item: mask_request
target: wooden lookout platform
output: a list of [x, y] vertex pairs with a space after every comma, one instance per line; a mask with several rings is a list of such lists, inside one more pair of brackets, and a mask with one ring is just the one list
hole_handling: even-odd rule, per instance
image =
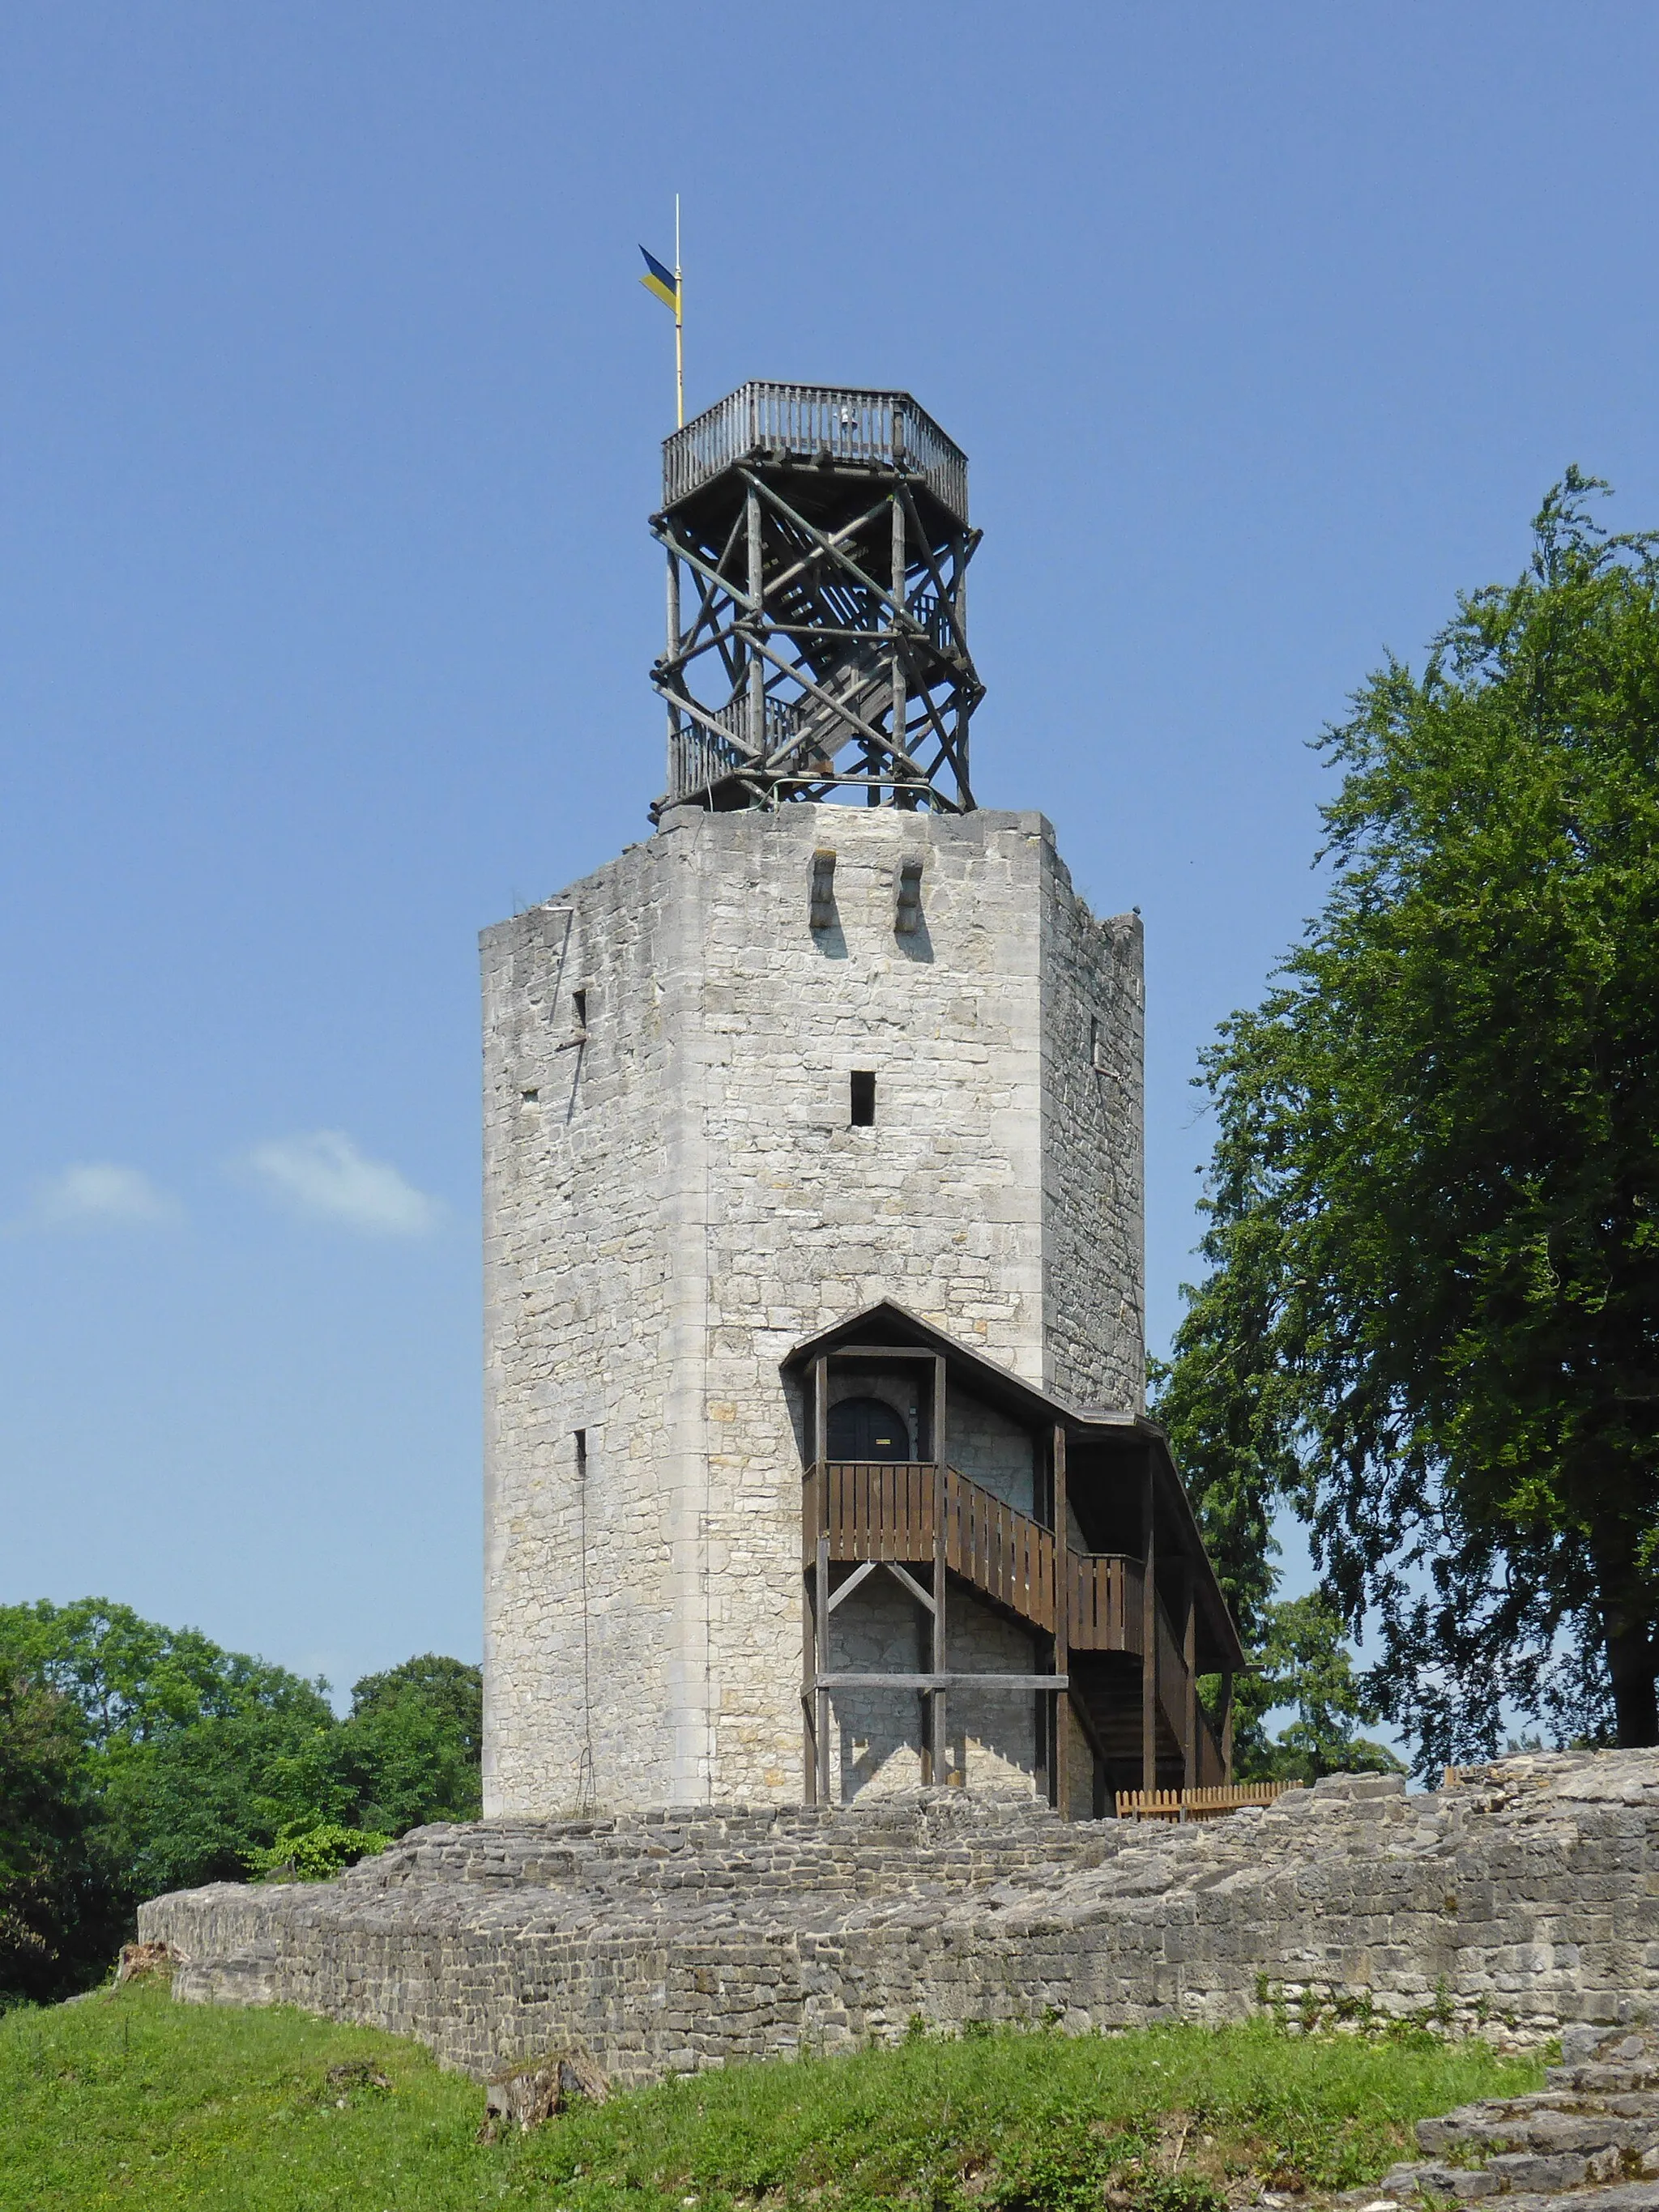
[[[943, 1759], [952, 1691], [1020, 1691], [1037, 1699], [1040, 1783], [1062, 1811], [1074, 1810], [1074, 1729], [1093, 1761], [1092, 1811], [1104, 1815], [1121, 1793], [1219, 1792], [1232, 1783], [1231, 1689], [1246, 1659], [1161, 1429], [1137, 1415], [1079, 1413], [892, 1305], [884, 1305], [797, 1348], [787, 1364], [803, 1382], [804, 1710], [810, 1784], [818, 1802], [831, 1795], [831, 1700], [838, 1692], [880, 1690], [923, 1701], [923, 1781], [951, 1780]], [[912, 1670], [878, 1671], [837, 1664], [835, 1618], [846, 1600], [878, 1573], [896, 1581], [922, 1618], [928, 1662]], [[951, 1608], [966, 1604], [1012, 1623], [1030, 1638], [1030, 1671], [951, 1664]], [[958, 1436], [980, 1462], [974, 1476], [955, 1463]], [[902, 1407], [916, 1407], [913, 1437]]]

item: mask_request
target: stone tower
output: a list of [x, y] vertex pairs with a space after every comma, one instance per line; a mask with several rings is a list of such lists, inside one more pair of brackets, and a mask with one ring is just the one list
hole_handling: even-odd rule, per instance
[[[669, 441], [662, 538], [697, 584], [697, 611], [671, 604], [671, 647], [656, 676], [670, 702], [670, 781], [651, 839], [484, 936], [486, 1250], [486, 1813], [520, 1814], [823, 1797], [948, 1778], [1085, 1795], [1071, 1770], [1110, 1749], [1090, 1723], [1091, 1753], [1032, 1682], [1066, 1665], [1066, 1624], [1054, 1612], [1067, 1545], [1105, 1548], [1068, 1503], [1065, 1453], [1150, 1451], [1142, 1409], [1142, 939], [1135, 917], [1098, 921], [1077, 896], [1043, 817], [975, 809], [967, 781], [967, 714], [979, 692], [965, 647], [966, 468], [934, 499], [916, 452], [921, 412], [903, 395], [824, 394], [830, 436], [792, 448], [754, 409], [719, 441], [704, 417]], [[917, 1498], [946, 1477], [1023, 1528], [1048, 1528], [1048, 1613], [950, 1556], [937, 1515], [927, 1553], [890, 1545], [890, 1575], [825, 1565], [840, 1535], [803, 1551], [803, 1474], [824, 1455], [905, 1468]], [[686, 633], [724, 618], [729, 701], [693, 700]], [[880, 1346], [834, 1373], [817, 1340], [865, 1316]], [[1188, 1701], [1212, 1603], [1186, 1573]], [[869, 1689], [831, 1674], [862, 1654]]]

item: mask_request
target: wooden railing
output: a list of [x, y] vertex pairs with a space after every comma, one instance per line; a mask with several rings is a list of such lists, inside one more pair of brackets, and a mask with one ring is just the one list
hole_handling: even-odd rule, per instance
[[963, 524], [968, 520], [966, 456], [908, 393], [757, 382], [747, 382], [686, 425], [664, 443], [664, 505], [670, 507], [740, 460], [754, 458], [811, 461], [823, 458], [889, 467], [905, 465], [918, 471], [937, 498]]
[[[810, 1472], [804, 1527], [805, 1556], [810, 1560], [819, 1529], [827, 1534], [831, 1561], [890, 1560], [916, 1563], [932, 1559], [936, 1524], [936, 1468], [933, 1462], [832, 1462]], [[817, 1485], [827, 1483], [827, 1501], [820, 1503]]]
[[[1082, 1553], [1060, 1544], [1054, 1532], [953, 1468], [928, 1462], [830, 1462], [806, 1470], [803, 1499], [803, 1560], [810, 1570], [822, 1535], [831, 1563], [926, 1564], [934, 1560], [943, 1509], [945, 1565], [1023, 1620], [1053, 1634], [1064, 1610], [1066, 1645], [1073, 1651], [1144, 1652], [1145, 1582], [1142, 1562], [1127, 1555]], [[1161, 1595], [1155, 1607], [1158, 1698], [1179, 1735], [1188, 1681], [1184, 1654]], [[1218, 1783], [1224, 1771], [1223, 1754], [1208, 1716], [1195, 1697], [1194, 1769], [1201, 1786]]]
[[945, 1468], [946, 1565], [989, 1596], [1041, 1629], [1053, 1633], [1056, 1619], [1056, 1543], [1054, 1533], [950, 1468]]
[[[947, 1566], [1031, 1625], [1054, 1632], [1061, 1577], [1065, 1577], [1070, 1647], [1139, 1653], [1142, 1643], [1143, 1576], [1139, 1560], [1124, 1555], [1082, 1553], [1059, 1545], [1053, 1531], [947, 1465], [943, 1485]], [[807, 1470], [804, 1503], [804, 1560], [810, 1565], [820, 1530], [827, 1536], [830, 1559], [836, 1563], [881, 1560], [925, 1564], [933, 1557], [939, 1485], [934, 1462], [830, 1462]], [[1185, 1672], [1166, 1613], [1160, 1601], [1160, 1658], [1168, 1680]]]
[[1188, 1822], [1216, 1818], [1247, 1807], [1266, 1807], [1291, 1785], [1281, 1782], [1261, 1784], [1216, 1784], [1176, 1790], [1116, 1792], [1115, 1807], [1117, 1817]]
[[1139, 1560], [1118, 1555], [1080, 1553], [1067, 1548], [1064, 1570], [1068, 1578], [1068, 1644], [1074, 1650], [1139, 1652], [1142, 1641], [1143, 1571]]

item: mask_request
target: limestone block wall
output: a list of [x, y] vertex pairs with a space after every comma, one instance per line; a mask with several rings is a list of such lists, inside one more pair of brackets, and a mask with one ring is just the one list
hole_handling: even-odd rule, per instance
[[422, 1831], [332, 1884], [283, 1887], [219, 1885], [152, 1900], [140, 1908], [140, 1934], [183, 1954], [174, 1994], [203, 2001], [286, 2002], [421, 2038], [447, 2063], [481, 2075], [514, 2058], [579, 2042], [621, 2082], [745, 2058], [855, 2049], [868, 2039], [901, 2039], [913, 2014], [944, 2028], [983, 2021], [1057, 2021], [1073, 2033], [1176, 2019], [1236, 2021], [1274, 2001], [1367, 1999], [1385, 2016], [1449, 2013], [1451, 2027], [1524, 2045], [1574, 2021], [1618, 2023], [1659, 2006], [1659, 1753], [1532, 1756], [1503, 1761], [1437, 1793], [1407, 1794], [1399, 1778], [1340, 1777], [1224, 1820], [1176, 1827], [1104, 1821], [1068, 1825], [1030, 1802], [947, 1790], [859, 1800], [845, 1813], [709, 1808], [568, 1823], [497, 1822]]
[[[658, 835], [555, 899], [485, 933], [486, 1431], [486, 1808], [502, 1814], [741, 1799], [793, 1802], [801, 1796], [799, 1424], [778, 1362], [799, 1339], [883, 1297], [895, 1299], [1036, 1382], [1055, 1381], [1090, 1403], [1139, 1404], [1140, 1366], [1139, 927], [1097, 923], [1076, 899], [1041, 816], [982, 812], [963, 818], [794, 805], [770, 815], [675, 813]], [[921, 928], [896, 930], [897, 869], [921, 860]], [[810, 926], [813, 853], [836, 852], [831, 924]], [[850, 1126], [852, 1072], [875, 1074], [876, 1126]]]
[[1138, 914], [1100, 921], [1074, 894], [1065, 865], [1051, 845], [1043, 854], [1043, 1243], [1046, 1386], [1079, 1407], [1145, 1411], [1144, 1262], [1144, 939]]
[[[921, 1697], [885, 1690], [843, 1688], [832, 1694], [832, 1798], [842, 1804], [868, 1795], [890, 1796], [921, 1787], [923, 1723]], [[947, 1699], [945, 1771], [974, 1790], [1032, 1792], [1036, 1786], [1039, 1746], [1036, 1693], [958, 1686]], [[931, 1663], [931, 1621], [890, 1577], [878, 1572], [842, 1602], [832, 1615], [832, 1656], [835, 1667], [875, 1672], [927, 1671]], [[953, 1586], [947, 1611], [946, 1665], [966, 1673], [1032, 1673], [1039, 1666], [1031, 1636]]]
[[[696, 1179], [690, 1117], [673, 1114], [667, 1062], [678, 1050], [687, 981], [665, 935], [654, 857], [635, 849], [568, 896], [504, 923], [484, 937], [484, 1139], [486, 1804], [572, 1809], [599, 1777], [639, 1767], [642, 1787], [668, 1802], [680, 1782], [662, 1723], [672, 1707], [671, 1662], [685, 1634], [684, 1492], [674, 1454], [686, 1412], [674, 1393], [677, 1346], [696, 1323], [695, 1273], [675, 1268], [678, 1190]], [[625, 1680], [626, 1699], [593, 1692], [593, 1684]]]

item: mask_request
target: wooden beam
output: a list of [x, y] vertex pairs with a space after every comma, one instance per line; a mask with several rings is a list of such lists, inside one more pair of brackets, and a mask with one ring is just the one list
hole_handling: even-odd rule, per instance
[[828, 1360], [821, 1355], [813, 1363], [814, 1462], [823, 1472], [819, 1486], [819, 1526], [815, 1546], [815, 1618], [817, 1631], [815, 1654], [815, 1728], [817, 1768], [817, 1802], [827, 1808], [830, 1801], [830, 1692], [825, 1680], [830, 1663], [829, 1542], [830, 1488], [827, 1470]]
[[[745, 483], [754, 485], [776, 510], [787, 518], [819, 551], [846, 569], [859, 584], [870, 591], [898, 620], [925, 638], [922, 626], [896, 605], [888, 589], [874, 579], [834, 540], [795, 511], [774, 488], [746, 470], [738, 471]], [[885, 495], [875, 511], [886, 501]]]
[[945, 615], [956, 636], [957, 648], [963, 657], [969, 659], [966, 639], [957, 621], [953, 587], [947, 586], [936, 562], [908, 486], [901, 484], [901, 494], [915, 522], [922, 557], [936, 591], [941, 610]]
[[[885, 493], [872, 507], [852, 521], [811, 546], [808, 553], [774, 576], [770, 594], [775, 597], [806, 572], [821, 564], [829, 552], [831, 556], [842, 539], [853, 538], [878, 517], [888, 499]], [[858, 635], [866, 636], [871, 633], [860, 630]]]
[[[1055, 1423], [1052, 1432], [1050, 1489], [1050, 1519], [1054, 1529], [1054, 1569], [1057, 1584], [1054, 1610], [1054, 1665], [1056, 1676], [1066, 1676], [1069, 1662], [1070, 1613], [1073, 1579], [1067, 1541], [1066, 1431], [1062, 1424]], [[1071, 1698], [1066, 1691], [1054, 1693], [1051, 1732], [1055, 1773], [1050, 1797], [1064, 1820], [1071, 1819], [1069, 1778], [1071, 1729]]]
[[1183, 1766], [1183, 1789], [1190, 1790], [1197, 1786], [1198, 1727], [1199, 1723], [1196, 1666], [1196, 1625], [1195, 1577], [1192, 1560], [1182, 1561], [1182, 1659], [1185, 1678], [1182, 1688], [1181, 1729]]
[[896, 1561], [885, 1560], [876, 1564], [885, 1566], [888, 1571], [905, 1589], [911, 1597], [931, 1614], [935, 1611], [935, 1601], [932, 1595]]
[[836, 1361], [862, 1364], [867, 1361], [884, 1359], [907, 1360], [919, 1366], [930, 1366], [937, 1356], [925, 1347], [849, 1344], [840, 1346], [823, 1356]]
[[1152, 1454], [1146, 1450], [1142, 1489], [1143, 1569], [1142, 1640], [1142, 1789], [1148, 1793], [1157, 1789], [1158, 1632], [1156, 1574], [1156, 1492]]
[[[750, 611], [758, 612], [758, 609], [750, 609], [746, 593], [734, 580], [710, 567], [699, 550], [677, 537], [674, 541], [680, 556], [695, 573], [710, 584], [714, 590], [730, 597], [733, 601]], [[663, 532], [658, 534], [662, 542], [668, 542]]]
[[958, 1671], [947, 1672], [873, 1673], [840, 1671], [819, 1678], [825, 1688], [883, 1687], [914, 1689], [940, 1696], [950, 1688], [986, 1688], [1002, 1691], [1066, 1691], [1069, 1687], [1069, 1678], [1051, 1674], [996, 1674]]
[[869, 1561], [859, 1566], [830, 1596], [828, 1610], [830, 1613], [866, 1580], [877, 1571], [879, 1562]]
[[749, 641], [748, 690], [749, 730], [751, 749], [762, 756], [768, 750], [765, 722], [765, 668], [755, 648], [759, 644], [759, 630], [764, 595], [761, 511], [758, 493], [751, 484], [745, 499], [747, 550], [747, 590], [750, 605], [754, 611], [754, 635]]
[[932, 1661], [933, 1674], [941, 1678], [930, 1698], [930, 1778], [936, 1785], [948, 1780], [949, 1771], [947, 1686], [942, 1679], [948, 1664], [947, 1598], [946, 1452], [948, 1448], [946, 1370], [943, 1356], [933, 1358], [930, 1443], [934, 1463], [934, 1543], [933, 1547]]
[[887, 737], [806, 675], [799, 666], [789, 664], [762, 641], [757, 648], [763, 657], [799, 684], [803, 690], [831, 710], [836, 718], [875, 745], [883, 753], [913, 770], [919, 783], [927, 781], [927, 770], [904, 750], [896, 739]]
[[[896, 490], [891, 499], [891, 563], [893, 594], [901, 609], [905, 607], [908, 582], [908, 563], [905, 507]], [[907, 735], [906, 673], [903, 648], [896, 623], [894, 640], [890, 649], [892, 701], [890, 726], [894, 744], [900, 745]]]
[[1230, 1786], [1233, 1782], [1235, 1710], [1234, 1705], [1235, 1675], [1232, 1668], [1222, 1669], [1220, 1682], [1221, 1752], [1224, 1769], [1223, 1783]]

